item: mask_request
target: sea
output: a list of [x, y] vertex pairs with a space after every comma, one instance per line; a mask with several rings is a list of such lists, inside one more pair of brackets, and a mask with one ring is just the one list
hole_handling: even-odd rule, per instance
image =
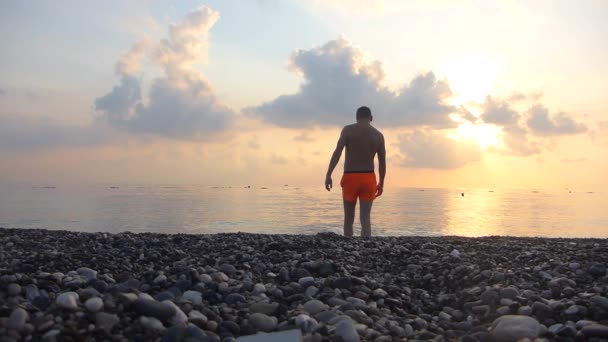
[[[274, 234], [313, 234], [321, 232], [342, 233], [343, 212], [340, 188], [328, 192], [322, 187], [313, 188], [284, 185], [272, 187], [246, 186], [159, 185], [70, 185], [62, 186], [10, 184], [0, 186], [0, 228], [38, 228], [90, 232], [142, 232], [203, 234], [240, 232]], [[387, 188], [384, 194], [374, 202], [372, 210], [372, 234], [382, 236], [497, 236], [608, 238], [608, 193], [590, 191], [517, 189], [511, 190], [481, 189]], [[355, 220], [355, 234], [360, 235], [360, 226], [357, 213]]]

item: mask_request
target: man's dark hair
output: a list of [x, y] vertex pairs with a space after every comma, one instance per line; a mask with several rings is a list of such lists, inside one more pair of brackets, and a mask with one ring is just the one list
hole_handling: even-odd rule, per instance
[[363, 107], [359, 107], [356, 112], [356, 118], [357, 120], [361, 119], [370, 118], [372, 117], [371, 109], [366, 106], [361, 106]]

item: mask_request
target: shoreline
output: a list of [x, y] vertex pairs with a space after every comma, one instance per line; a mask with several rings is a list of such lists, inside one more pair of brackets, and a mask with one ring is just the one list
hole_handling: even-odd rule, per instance
[[384, 341], [416, 339], [483, 341], [505, 339], [518, 330], [524, 337], [566, 340], [608, 339], [608, 275], [608, 239], [489, 236], [474, 238], [454, 236], [381, 236], [369, 238], [348, 238], [332, 233], [309, 235], [288, 235], [237, 233], [205, 234], [121, 233], [88, 233], [57, 230], [0, 228], [0, 335], [17, 340], [29, 337], [75, 341], [81, 334], [96, 340], [157, 340], [180, 341], [179, 336], [193, 336], [205, 341], [230, 341], [240, 336], [298, 328], [306, 341], [332, 340], [338, 336], [347, 341]]

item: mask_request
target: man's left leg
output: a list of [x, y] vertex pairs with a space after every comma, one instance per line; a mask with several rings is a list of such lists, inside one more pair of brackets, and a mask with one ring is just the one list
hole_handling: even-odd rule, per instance
[[360, 220], [362, 228], [361, 233], [361, 237], [371, 237], [371, 210], [373, 201], [366, 201], [360, 200]]
[[356, 202], [357, 201], [353, 202], [345, 200], [344, 201], [344, 236], [351, 237], [353, 236], [353, 226], [355, 214]]

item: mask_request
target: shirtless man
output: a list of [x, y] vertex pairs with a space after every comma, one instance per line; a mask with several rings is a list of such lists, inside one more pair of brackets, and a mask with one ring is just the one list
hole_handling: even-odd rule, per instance
[[[346, 147], [346, 153], [343, 176], [340, 183], [343, 191], [344, 209], [344, 236], [353, 236], [353, 226], [357, 197], [360, 201], [360, 220], [362, 228], [361, 236], [371, 236], [371, 214], [372, 201], [383, 193], [383, 189], [386, 170], [385, 145], [383, 134], [371, 125], [372, 117], [371, 110], [365, 106], [357, 109], [356, 115], [357, 123], [345, 126], [342, 131], [330, 161], [325, 182], [326, 189], [330, 191], [333, 185], [331, 175], [340, 159], [343, 148]], [[374, 171], [374, 156], [378, 154], [379, 168], [379, 181], [376, 185], [376, 177]]]

